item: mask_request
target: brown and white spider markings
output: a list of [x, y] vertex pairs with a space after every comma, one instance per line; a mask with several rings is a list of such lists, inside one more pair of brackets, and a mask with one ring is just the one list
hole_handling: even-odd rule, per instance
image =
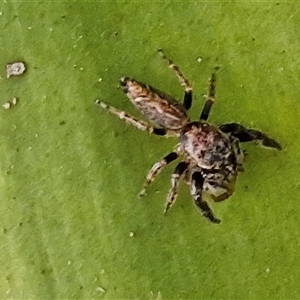
[[214, 201], [219, 202], [228, 198], [234, 192], [234, 186], [238, 173], [243, 171], [242, 163], [244, 155], [239, 144], [243, 142], [253, 141], [264, 146], [281, 150], [280, 144], [260, 131], [246, 128], [236, 123], [230, 123], [219, 126], [212, 125], [207, 122], [211, 107], [215, 100], [216, 75], [212, 74], [209, 83], [208, 93], [199, 121], [190, 122], [187, 112], [192, 104], [192, 88], [189, 82], [174, 63], [166, 57], [162, 50], [158, 50], [162, 57], [167, 61], [169, 66], [174, 72], [185, 90], [183, 104], [179, 102], [171, 96], [152, 87], [127, 77], [122, 77], [120, 81], [121, 87], [135, 107], [156, 126], [153, 126], [98, 100], [95, 102], [103, 108], [141, 130], [160, 135], [179, 137], [179, 142], [173, 151], [154, 164], [148, 174], [142, 190], [140, 196], [144, 195], [149, 184], [153, 182], [155, 178], [165, 166], [181, 156], [183, 160], [177, 164], [171, 178], [171, 186], [167, 198], [164, 213], [166, 213], [176, 200], [179, 180], [183, 178], [190, 186], [190, 190], [195, 204], [205, 218], [214, 223], [221, 223], [219, 219], [215, 217], [210, 207], [203, 197], [203, 192], [206, 191]]

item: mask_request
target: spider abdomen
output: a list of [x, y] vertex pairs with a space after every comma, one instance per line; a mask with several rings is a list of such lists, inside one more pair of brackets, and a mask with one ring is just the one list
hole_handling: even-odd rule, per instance
[[176, 101], [173, 97], [154, 88], [146, 85], [133, 79], [126, 77], [120, 78], [120, 83], [124, 92], [125, 92], [130, 100], [133, 104], [146, 118], [150, 120], [155, 124], [163, 128], [168, 128], [166, 129], [177, 131], [187, 124], [189, 120], [185, 109], [182, 104]]

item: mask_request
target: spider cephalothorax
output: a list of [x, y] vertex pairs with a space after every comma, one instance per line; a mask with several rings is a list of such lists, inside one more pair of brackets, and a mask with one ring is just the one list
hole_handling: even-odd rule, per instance
[[184, 159], [177, 164], [171, 179], [171, 187], [168, 194], [164, 212], [165, 214], [176, 200], [179, 180], [184, 177], [191, 188], [191, 194], [195, 204], [205, 218], [214, 223], [220, 223], [220, 220], [215, 217], [209, 205], [203, 198], [203, 191], [207, 191], [214, 201], [222, 201], [228, 198], [234, 191], [234, 186], [238, 173], [242, 170], [243, 152], [240, 148], [240, 142], [254, 141], [267, 147], [281, 149], [280, 144], [260, 131], [246, 128], [236, 123], [224, 124], [220, 126], [210, 125], [207, 121], [211, 107], [215, 99], [215, 91], [216, 79], [213, 73], [210, 79], [208, 93], [199, 121], [190, 122], [187, 112], [190, 108], [192, 103], [192, 88], [190, 84], [180, 71], [178, 67], [159, 50], [163, 58], [168, 61], [169, 66], [175, 73], [185, 90], [184, 99], [182, 104], [171, 96], [154, 88], [127, 77], [122, 77], [120, 81], [121, 87], [135, 107], [156, 126], [135, 118], [126, 113], [97, 100], [96, 103], [130, 124], [142, 130], [159, 135], [172, 136], [179, 136], [179, 142], [173, 151], [153, 165], [147, 176], [140, 196], [144, 195], [148, 186], [165, 166], [180, 156]]

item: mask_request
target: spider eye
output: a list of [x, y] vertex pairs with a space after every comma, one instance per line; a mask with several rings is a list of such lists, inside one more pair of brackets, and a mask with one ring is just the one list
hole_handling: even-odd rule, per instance
[[121, 77], [120, 79], [120, 83], [122, 86], [126, 86], [128, 81], [131, 80], [127, 77]]

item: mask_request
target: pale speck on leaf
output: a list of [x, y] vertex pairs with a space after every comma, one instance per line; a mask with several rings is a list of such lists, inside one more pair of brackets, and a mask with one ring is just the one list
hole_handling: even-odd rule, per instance
[[11, 107], [11, 106], [10, 102], [7, 102], [3, 104], [2, 107], [6, 110], [10, 109]]
[[18, 76], [23, 74], [26, 70], [26, 66], [24, 62], [14, 62], [6, 65], [6, 70], [7, 78], [10, 78], [12, 76]]
[[105, 293], [107, 291], [102, 287], [98, 286], [96, 289], [97, 292]]
[[6, 102], [2, 105], [3, 109], [7, 110], [10, 109], [16, 105], [17, 105], [18, 101], [19, 100], [15, 97], [10, 101], [9, 101]]

